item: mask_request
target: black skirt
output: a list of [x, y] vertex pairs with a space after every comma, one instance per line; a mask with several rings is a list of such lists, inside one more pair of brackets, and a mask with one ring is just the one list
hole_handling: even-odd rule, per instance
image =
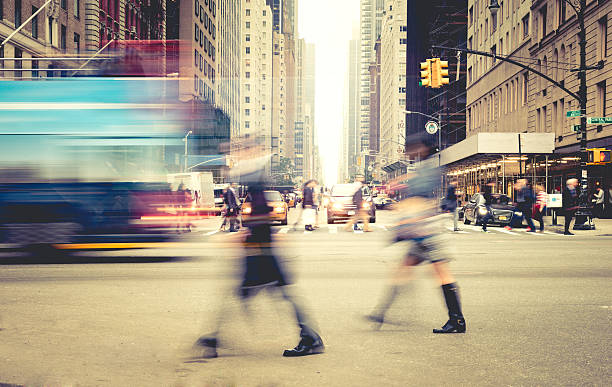
[[281, 268], [277, 259], [274, 255], [255, 255], [245, 257], [245, 270], [241, 287], [244, 288], [251, 288], [265, 286], [283, 286], [289, 283], [285, 274]]

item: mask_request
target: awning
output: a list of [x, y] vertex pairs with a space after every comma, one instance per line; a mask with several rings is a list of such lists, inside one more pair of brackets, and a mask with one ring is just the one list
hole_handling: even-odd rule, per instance
[[397, 170], [404, 168], [408, 166], [408, 164], [402, 161], [397, 161], [393, 163], [383, 167], [382, 168], [385, 172], [390, 173]]

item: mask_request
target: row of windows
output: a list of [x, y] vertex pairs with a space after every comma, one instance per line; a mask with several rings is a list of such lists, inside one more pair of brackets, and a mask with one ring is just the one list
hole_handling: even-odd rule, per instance
[[[202, 7], [200, 5], [200, 8], [199, 13], [197, 9], [196, 8], [195, 15], [198, 16], [199, 14], [199, 19], [202, 24], [203, 24], [204, 28], [208, 30], [209, 34], [211, 35], [213, 39], [216, 39], [216, 27], [212, 18], [209, 18], [208, 14], [204, 11]], [[196, 0], [197, 3], [198, 0]]]
[[213, 42], [210, 41], [206, 35], [204, 35], [203, 30], [200, 29], [198, 25], [194, 23], [195, 28], [195, 32], [194, 37], [195, 42], [199, 42], [200, 47], [203, 48], [204, 52], [207, 53], [210, 58], [215, 62], [216, 49]]
[[199, 16], [201, 21], [202, 21], [202, 17], [201, 16], [203, 9], [203, 7], [199, 4], [204, 4], [204, 9], [206, 6], [215, 18], [216, 18], [216, 4], [215, 0], [194, 0], [194, 8], [195, 16], [197, 17]]
[[204, 99], [204, 100], [214, 104], [215, 98], [215, 94], [214, 90], [209, 87], [205, 82], [196, 75], [194, 78], [194, 89], [195, 93]]
[[215, 72], [214, 67], [211, 66], [198, 51], [197, 49], [194, 49], [194, 66], [198, 69], [214, 83], [215, 81]]

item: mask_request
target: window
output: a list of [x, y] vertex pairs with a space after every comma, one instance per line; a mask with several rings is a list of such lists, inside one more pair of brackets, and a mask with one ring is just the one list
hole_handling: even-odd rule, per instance
[[469, 21], [469, 25], [470, 27], [473, 23], [474, 16], [473, 7], [470, 7], [469, 12], [469, 16], [468, 23]]
[[0, 20], [1, 20], [4, 18], [3, 9], [4, 11], [3, 6], [3, 0], [0, 0]]
[[201, 8], [199, 4], [199, 0], [194, 0], [194, 8], [195, 16], [197, 17], [199, 11], [201, 14]]
[[250, 116], [250, 109], [245, 109], [245, 116]]
[[250, 54], [250, 47], [247, 46], [246, 49], [246, 54]]
[[21, 6], [22, 4], [21, 0], [15, 0], [14, 19], [15, 23], [15, 27], [21, 26], [22, 20], [21, 16], [22, 8]]
[[[32, 19], [32, 36], [34, 39], [38, 39], [39, 32], [38, 25], [38, 15]], [[32, 14], [35, 14], [38, 10], [38, 8], [32, 6]]]
[[53, 45], [53, 25], [54, 25], [52, 16], [51, 18], [50, 16], [48, 19], [48, 43], [51, 45]]
[[529, 14], [524, 17], [523, 16], [522, 22], [523, 34], [523, 38], [524, 38], [528, 37], [529, 33], [529, 19], [530, 15]]
[[566, 18], [566, 11], [567, 5], [566, 0], [558, 0], [557, 3], [557, 8], [559, 13], [558, 16], [558, 25], [560, 25], [564, 23]]
[[194, 23], [195, 29], [194, 39], [197, 43], [199, 38], [200, 32], [200, 30], [197, 24]]
[[[491, 33], [495, 32], [497, 28], [497, 14], [492, 14], [491, 23]], [[500, 19], [503, 20], [503, 18]], [[501, 22], [500, 23], [501, 25]]]
[[[491, 53], [494, 55], [496, 55], [496, 45], [493, 45], [491, 48]], [[495, 64], [496, 60], [496, 59], [494, 56], [492, 59], [493, 64]], [[501, 48], [501, 44], [500, 42], [500, 46]]]
[[206, 13], [205, 13], [203, 8], [200, 4], [199, 9], [199, 19], [201, 23], [204, 23]]
[[[500, 13], [499, 11], [500, 19], [500, 27], [503, 23], [504, 17], [504, 3], [503, 1], [499, 3], [500, 7]], [[496, 19], [497, 17], [497, 15], [493, 15], [492, 13], [492, 17]]]
[[76, 33], [74, 33], [74, 41], [75, 49], [76, 53], [80, 53], [80, 35]]
[[250, 103], [250, 98], [251, 97], [247, 96], [245, 98], [245, 103]]
[[[17, 58], [22, 58], [23, 53], [21, 49], [15, 47], [14, 52], [14, 57]], [[21, 60], [15, 60], [14, 63], [14, 68], [17, 69], [21, 69], [23, 65], [23, 61]], [[22, 72], [20, 71], [15, 71], [14, 76], [16, 78], [21, 78], [22, 76]]]
[[194, 66], [198, 67], [198, 61], [199, 55], [197, 50], [194, 50]]
[[62, 0], [60, 1], [61, 7], [62, 9], [66, 10], [67, 8], [67, 0]]
[[246, 24], [246, 29], [250, 29], [250, 22], [247, 21]]
[[245, 72], [245, 76], [247, 79], [250, 78], [250, 74], [251, 76], [250, 72]]
[[39, 61], [37, 60], [32, 60], [31, 64], [32, 70], [31, 74], [32, 78], [38, 78], [39, 76], [39, 71], [36, 70], [39, 68]]
[[250, 123], [249, 121], [245, 121], [245, 127], [246, 129], [250, 128]]
[[246, 9], [246, 16], [250, 16], [250, 13], [251, 15], [250, 9]]
[[246, 34], [245, 39], [248, 43], [250, 40], [250, 34]]
[[204, 36], [203, 31], [204, 30], [200, 29], [199, 40], [199, 42], [201, 49], [204, 45], [204, 39], [205, 41]]
[[557, 120], [558, 125], [560, 128], [559, 132], [562, 133], [564, 132], [566, 125], [566, 120], [564, 110], [565, 103], [563, 97], [559, 102], [559, 108]]
[[597, 57], [600, 61], [607, 57], [607, 43], [608, 39], [607, 22], [607, 16], [602, 17], [604, 18], [599, 19], [598, 24], [598, 30], [599, 34], [598, 38]]
[[66, 42], [67, 39], [66, 34], [66, 27], [65, 25], [61, 25], [60, 34], [60, 47], [62, 50], [66, 50]]
[[401, 38], [400, 40], [400, 44], [407, 44], [407, 39], [405, 38]]
[[73, 0], [74, 7], [73, 8], [73, 13], [75, 18], [80, 18], [80, 0]]
[[540, 40], [544, 39], [546, 37], [547, 33], [547, 7], [545, 4], [539, 11], [539, 16]]
[[525, 106], [527, 102], [528, 96], [528, 73], [524, 73], [523, 76], [522, 96], [522, 106]]
[[606, 81], [602, 81], [602, 82], [597, 83], [597, 112], [600, 117], [606, 117], [607, 110], [606, 107]]

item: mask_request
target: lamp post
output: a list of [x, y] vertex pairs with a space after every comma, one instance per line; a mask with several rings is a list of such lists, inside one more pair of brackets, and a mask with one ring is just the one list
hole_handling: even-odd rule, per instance
[[188, 136], [193, 133], [192, 132], [191, 129], [185, 136], [183, 140], [185, 144], [184, 153], [184, 172], [187, 172], [187, 168], [188, 148]]

